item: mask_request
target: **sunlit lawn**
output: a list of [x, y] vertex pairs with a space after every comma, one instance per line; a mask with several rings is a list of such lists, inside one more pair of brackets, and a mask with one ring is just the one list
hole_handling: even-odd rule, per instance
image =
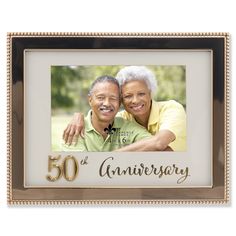
[[51, 133], [52, 151], [61, 151], [61, 145], [63, 141], [63, 139], [62, 138], [64, 129], [66, 128], [72, 117], [70, 116], [53, 116], [51, 119]]

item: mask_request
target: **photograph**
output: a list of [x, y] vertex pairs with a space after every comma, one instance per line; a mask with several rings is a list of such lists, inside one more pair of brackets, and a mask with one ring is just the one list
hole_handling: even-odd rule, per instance
[[163, 66], [111, 66], [51, 66], [51, 78], [52, 140], [52, 151], [68, 151], [72, 150], [86, 152], [129, 151], [186, 151], [186, 100], [185, 65]]

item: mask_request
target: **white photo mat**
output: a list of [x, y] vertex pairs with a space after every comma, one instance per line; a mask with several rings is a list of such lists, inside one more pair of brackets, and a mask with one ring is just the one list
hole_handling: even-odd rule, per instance
[[[212, 95], [212, 54], [211, 50], [95, 50], [58, 50], [50, 49], [46, 50], [36, 49], [31, 50], [27, 49], [24, 54], [24, 151], [24, 186], [27, 188], [61, 187], [66, 188], [92, 187], [101, 188], [105, 187], [114, 188], [133, 188], [131, 187], [153, 188], [212, 187], [212, 167], [213, 163], [212, 156], [212, 106], [213, 102]], [[121, 152], [89, 152], [85, 153], [77, 152], [51, 152], [51, 65], [55, 66], [74, 65], [186, 65], [186, 99], [187, 131], [187, 148], [186, 152], [135, 152], [135, 154], [130, 152], [125, 153]], [[140, 162], [149, 167], [153, 164], [156, 168], [176, 165], [175, 166], [184, 170], [188, 169], [188, 175], [184, 181], [178, 184], [178, 181], [181, 176], [176, 174], [168, 175], [134, 175], [130, 176], [126, 175], [109, 178], [107, 176], [101, 177], [99, 174], [99, 170], [103, 161], [109, 157], [114, 157], [105, 163], [113, 168], [119, 166], [125, 170], [128, 166], [139, 168]], [[48, 171], [48, 155], [65, 157], [70, 154], [75, 156], [79, 163], [88, 156], [87, 165], [79, 165], [79, 172], [77, 178], [73, 181], [69, 182], [63, 178], [54, 182], [49, 182], [46, 178]]]

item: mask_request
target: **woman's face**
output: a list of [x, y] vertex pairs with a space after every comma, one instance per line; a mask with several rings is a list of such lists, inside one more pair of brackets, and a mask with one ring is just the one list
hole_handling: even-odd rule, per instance
[[151, 93], [147, 86], [145, 82], [140, 80], [135, 80], [137, 81], [130, 81], [126, 83], [122, 86], [122, 96], [123, 104], [125, 108], [126, 111], [130, 113], [134, 116], [137, 117], [143, 115], [149, 114], [150, 113], [151, 103]]

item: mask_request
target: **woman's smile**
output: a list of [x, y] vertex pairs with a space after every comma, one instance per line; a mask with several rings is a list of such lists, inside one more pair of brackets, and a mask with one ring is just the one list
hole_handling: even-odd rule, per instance
[[144, 108], [144, 104], [136, 104], [128, 106], [131, 107], [129, 108], [135, 111], [135, 112], [139, 112], [140, 111]]

